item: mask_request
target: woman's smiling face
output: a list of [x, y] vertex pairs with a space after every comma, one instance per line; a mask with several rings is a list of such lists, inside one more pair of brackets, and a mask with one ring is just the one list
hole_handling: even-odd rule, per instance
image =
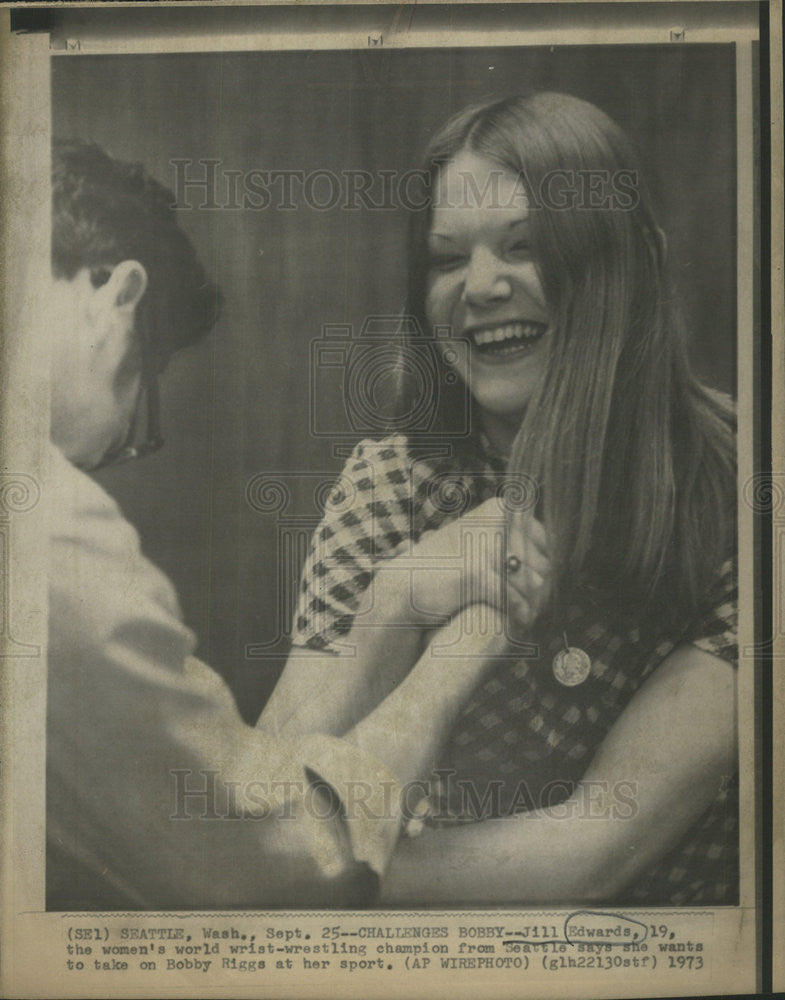
[[[436, 187], [429, 243], [429, 264], [426, 299], [427, 318], [432, 326], [450, 326], [451, 337], [468, 340], [470, 351], [457, 353], [456, 371], [467, 384], [479, 409], [502, 419], [520, 419], [544, 370], [549, 346], [549, 317], [529, 235], [529, 212], [520, 178], [474, 152], [463, 150], [440, 171]], [[450, 342], [437, 339], [444, 351]]]

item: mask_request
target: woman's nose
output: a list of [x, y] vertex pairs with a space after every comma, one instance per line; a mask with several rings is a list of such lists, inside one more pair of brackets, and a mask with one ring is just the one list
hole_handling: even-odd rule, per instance
[[477, 248], [472, 254], [468, 263], [464, 282], [463, 297], [465, 302], [470, 305], [479, 306], [504, 300], [510, 297], [512, 290], [511, 282], [504, 270], [504, 263], [493, 252], [486, 248]]

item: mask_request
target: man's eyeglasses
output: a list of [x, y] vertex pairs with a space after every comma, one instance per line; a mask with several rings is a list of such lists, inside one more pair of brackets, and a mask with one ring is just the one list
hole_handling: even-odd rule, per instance
[[[154, 355], [150, 348], [147, 336], [142, 335], [142, 379], [135, 412], [126, 439], [119, 448], [109, 451], [92, 471], [143, 458], [160, 450], [164, 443], [161, 428], [160, 399], [158, 377], [160, 368], [158, 359]], [[146, 404], [144, 408], [145, 420], [141, 420], [143, 396]]]

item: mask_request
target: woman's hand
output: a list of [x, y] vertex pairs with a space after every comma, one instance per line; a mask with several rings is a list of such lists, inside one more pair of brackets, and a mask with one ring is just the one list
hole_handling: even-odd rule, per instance
[[508, 594], [512, 592], [518, 595], [518, 601], [510, 605], [512, 623], [524, 631], [531, 628], [546, 606], [550, 597], [551, 585], [551, 571], [547, 537], [543, 524], [527, 511], [515, 511], [508, 527], [508, 542], [505, 564]]
[[483, 605], [499, 610], [516, 629], [529, 629], [547, 602], [549, 591], [549, 561], [544, 527], [527, 512], [515, 513], [508, 527], [502, 500], [493, 497], [456, 520], [438, 529], [426, 532], [410, 551], [378, 564], [376, 568], [386, 596], [391, 599], [397, 616], [410, 623], [433, 628], [445, 624], [454, 614], [472, 605]]

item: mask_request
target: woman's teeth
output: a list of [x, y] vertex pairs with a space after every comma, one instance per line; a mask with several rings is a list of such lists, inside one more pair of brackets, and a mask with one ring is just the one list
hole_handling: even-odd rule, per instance
[[524, 349], [537, 340], [546, 332], [546, 324], [530, 321], [528, 322], [519, 322], [503, 325], [493, 328], [486, 328], [472, 333], [472, 339], [475, 347], [485, 352], [500, 353], [512, 353]]

